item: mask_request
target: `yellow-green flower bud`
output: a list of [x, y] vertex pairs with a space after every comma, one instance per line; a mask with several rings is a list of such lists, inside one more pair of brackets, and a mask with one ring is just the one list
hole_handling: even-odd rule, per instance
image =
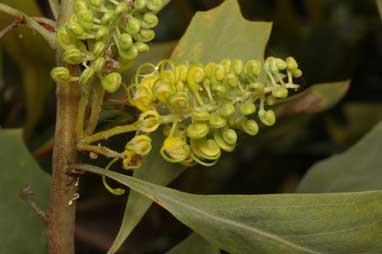
[[288, 95], [288, 89], [286, 87], [279, 85], [275, 87], [272, 90], [272, 95], [276, 98], [286, 98]]
[[119, 38], [119, 47], [120, 45], [121, 49], [126, 50], [130, 48], [133, 44], [133, 39], [131, 35], [127, 33], [122, 33]]
[[132, 35], [138, 34], [140, 30], [141, 27], [140, 22], [139, 20], [131, 16], [130, 16], [128, 20], [127, 24], [125, 28], [126, 32], [127, 32]]
[[246, 75], [247, 75], [251, 78], [257, 78], [261, 73], [261, 63], [259, 61], [255, 60], [251, 60], [247, 62], [245, 66], [245, 71]]
[[89, 68], [85, 69], [82, 73], [80, 77], [79, 82], [81, 85], [85, 85], [88, 84], [93, 77], [95, 73], [95, 72], [92, 68]]
[[268, 111], [263, 110], [259, 110], [258, 114], [259, 118], [262, 122], [264, 124], [268, 126], [270, 126], [274, 125], [276, 121], [276, 117], [274, 111], [272, 110], [266, 110]]
[[236, 110], [234, 105], [231, 103], [225, 103], [221, 108], [219, 111], [220, 115], [226, 118], [227, 117], [228, 117], [233, 114]]
[[231, 60], [229, 59], [224, 59], [220, 62], [221, 66], [222, 64], [224, 68], [226, 73], [228, 73], [230, 71], [231, 65]]
[[162, 147], [160, 151], [163, 158], [168, 161], [172, 163], [177, 163], [181, 162], [185, 160], [189, 157], [190, 153], [190, 148], [185, 141], [185, 139], [180, 137], [172, 137], [172, 136], [166, 138]]
[[150, 50], [149, 46], [145, 43], [141, 42], [138, 42], [134, 43], [134, 45], [135, 47], [139, 53], [146, 53], [150, 51]]
[[232, 152], [234, 149], [236, 145], [237, 139], [237, 134], [235, 131], [235, 130], [228, 128], [222, 128], [224, 129], [215, 130], [214, 133], [214, 137], [215, 141], [220, 148], [224, 151], [228, 152]]
[[192, 139], [200, 139], [206, 137], [209, 131], [209, 129], [208, 125], [209, 124], [196, 122], [189, 125], [187, 129], [187, 136]]
[[88, 1], [90, 5], [94, 8], [100, 8], [104, 5], [105, 1], [106, 0], [90, 0]]
[[179, 81], [185, 82], [187, 80], [188, 68], [186, 65], [183, 64], [181, 65], [176, 66], [175, 73], [176, 80]]
[[152, 107], [153, 96], [150, 88], [142, 86], [139, 86], [135, 91], [132, 98], [131, 99], [131, 104], [138, 108], [139, 110], [143, 112], [151, 109]]
[[62, 56], [62, 60], [67, 63], [70, 64], [80, 64], [84, 62], [86, 62], [86, 55], [79, 50], [75, 48], [72, 48], [65, 51], [64, 52]]
[[157, 16], [155, 14], [151, 13], [146, 13], [143, 17], [142, 24], [142, 28], [149, 29], [151, 29], [157, 26], [159, 22], [159, 20]]
[[203, 68], [199, 66], [193, 66], [189, 71], [187, 77], [187, 81], [189, 85], [192, 90], [197, 91], [199, 88], [199, 83], [201, 83], [205, 78], [205, 73]]
[[136, 48], [134, 44], [132, 47], [131, 47], [127, 50], [120, 50], [119, 52], [119, 56], [124, 60], [132, 60], [136, 59], [139, 53], [137, 48]]
[[239, 76], [240, 75], [243, 73], [244, 69], [244, 64], [242, 60], [238, 59], [234, 59], [231, 64], [230, 68], [233, 73]]
[[146, 4], [147, 0], [135, 0], [134, 3], [134, 8], [139, 11], [143, 11], [146, 7]]
[[177, 93], [169, 96], [168, 101], [168, 102], [172, 108], [176, 111], [186, 110], [189, 109], [189, 98], [187, 94], [185, 93]]
[[303, 74], [302, 70], [298, 69], [296, 69], [292, 71], [293, 77], [296, 78], [300, 78]]
[[256, 83], [250, 83], [248, 86], [248, 87], [250, 90], [250, 91], [258, 93], [260, 95], [264, 94], [265, 92], [265, 86], [264, 84], [259, 82], [254, 82]]
[[71, 76], [70, 72], [67, 68], [63, 67], [55, 67], [50, 73], [52, 78], [58, 83], [65, 83], [70, 82], [72, 77]]
[[146, 5], [148, 9], [154, 12], [158, 12], [163, 7], [162, 0], [146, 0]]
[[225, 82], [228, 86], [233, 87], [237, 87], [239, 83], [240, 82], [238, 78], [235, 74], [231, 73], [229, 73], [226, 77]]
[[208, 111], [202, 111], [196, 110], [192, 112], [192, 119], [196, 121], [209, 121], [210, 117], [210, 115]]
[[97, 58], [94, 62], [93, 61], [92, 68], [93, 68], [95, 72], [100, 72], [102, 70], [105, 63], [105, 59], [102, 57]]
[[241, 129], [249, 135], [253, 136], [257, 134], [259, 130], [259, 127], [255, 120], [249, 120], [244, 118], [241, 122], [240, 125]]
[[135, 35], [133, 35], [135, 39], [136, 40], [142, 42], [148, 42], [152, 41], [155, 37], [155, 32], [153, 30], [147, 29], [141, 29], [139, 33]]
[[105, 37], [109, 35], [110, 31], [106, 26], [101, 26], [98, 30], [95, 36], [96, 41], [97, 40], [101, 40]]
[[191, 140], [191, 147], [192, 153], [191, 155], [194, 160], [201, 164], [205, 166], [210, 166], [214, 165], [217, 161], [217, 160], [221, 155], [221, 150], [220, 148], [215, 141], [215, 140], [210, 139], [208, 140], [202, 139], [200, 140]]
[[85, 33], [85, 32], [82, 26], [79, 24], [77, 19], [76, 16], [71, 16], [69, 19], [67, 26], [67, 29], [71, 32], [77, 37], [80, 37], [84, 35]]
[[140, 120], [142, 124], [141, 123], [140, 130], [147, 133], [149, 133], [154, 132], [160, 125], [160, 116], [156, 111], [150, 110], [152, 111], [146, 111], [141, 114], [139, 118], [139, 122]]
[[291, 71], [298, 69], [299, 66], [298, 65], [296, 61], [293, 57], [289, 57], [286, 59], [287, 69]]
[[117, 16], [118, 15], [122, 14], [128, 11], [128, 7], [126, 3], [124, 2], [122, 2], [118, 4], [114, 10], [114, 12]]
[[155, 84], [153, 88], [153, 93], [154, 95], [160, 102], [165, 103], [167, 102], [167, 98], [175, 92], [173, 85], [169, 82], [164, 80], [158, 80]]
[[75, 2], [73, 4], [73, 9], [75, 13], [80, 13], [78, 12], [89, 10], [89, 8], [86, 0], [75, 0]]
[[104, 42], [100, 41], [99, 41], [95, 43], [92, 52], [94, 56], [98, 57], [102, 55], [103, 55], [104, 52], [106, 48], [106, 44]]
[[106, 91], [109, 93], [113, 93], [117, 91], [121, 85], [122, 81], [122, 79], [121, 74], [117, 72], [112, 72], [114, 73], [111, 73], [101, 79], [101, 82], [104, 89]]
[[217, 113], [212, 113], [214, 114], [211, 114], [209, 121], [210, 126], [213, 128], [222, 128], [226, 126], [227, 124], [227, 123], [226, 119], [225, 119]]
[[240, 106], [240, 112], [244, 115], [250, 115], [254, 113], [255, 113], [256, 109], [256, 108], [255, 104], [251, 101], [247, 101], [243, 103]]
[[135, 137], [126, 144], [125, 148], [127, 151], [131, 151], [143, 156], [149, 154], [152, 148], [152, 141], [150, 137], [146, 135], [139, 135]]
[[101, 25], [106, 26], [110, 25], [114, 20], [116, 20], [117, 17], [111, 12], [108, 12], [104, 14], [101, 20]]

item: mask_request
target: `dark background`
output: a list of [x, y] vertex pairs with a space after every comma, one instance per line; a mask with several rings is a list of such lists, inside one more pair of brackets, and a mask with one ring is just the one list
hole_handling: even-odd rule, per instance
[[[293, 192], [300, 179], [313, 163], [346, 149], [363, 135], [378, 121], [382, 119], [382, 24], [374, 1], [346, 0], [240, 0], [243, 15], [250, 20], [274, 21], [274, 27], [266, 55], [293, 55], [301, 64], [304, 73], [303, 86], [308, 87], [315, 83], [352, 79], [351, 88], [343, 100], [329, 111], [314, 115], [298, 115], [283, 119], [274, 127], [267, 129], [254, 139], [241, 136], [240, 145], [233, 154], [225, 154], [220, 162], [215, 168], [206, 168], [198, 167], [190, 169], [172, 184], [171, 187], [193, 193], [255, 194]], [[125, 198], [112, 196], [105, 190], [97, 177], [83, 177], [80, 186], [81, 198], [78, 207], [77, 249], [80, 254], [89, 254], [105, 253], [117, 232], [123, 211]], [[121, 253], [137, 254], [144, 253], [163, 253], [185, 237], [189, 233], [188, 229], [166, 212], [154, 204], [127, 242]], [[19, 80], [11, 78], [17, 75], [17, 67], [5, 50], [1, 51], [0, 110], [0, 126], [7, 128], [23, 127], [25, 120], [26, 108], [24, 95]], [[160, 13], [160, 24], [157, 30], [156, 42], [172, 44], [181, 37], [195, 12], [212, 8], [223, 2], [216, 0], [173, 0], [171, 4]], [[54, 86], [48, 95], [43, 116], [26, 140], [31, 150], [34, 151], [53, 136], [55, 112]], [[50, 171], [50, 153], [36, 156], [47, 171]], [[38, 0], [39, 4], [46, 14], [50, 15], [47, 5], [47, 0]]]

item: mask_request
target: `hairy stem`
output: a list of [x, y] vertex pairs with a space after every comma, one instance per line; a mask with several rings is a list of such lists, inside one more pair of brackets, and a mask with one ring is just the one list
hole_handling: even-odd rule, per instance
[[2, 3], [0, 3], [0, 11], [12, 16], [15, 16], [20, 24], [24, 23], [31, 28], [44, 37], [51, 47], [51, 48], [55, 49], [56, 47], [56, 40], [54, 34], [50, 32], [47, 30], [42, 26], [33, 18], [20, 11]]
[[[57, 96], [57, 109], [56, 128], [53, 157], [51, 190], [49, 207], [47, 215], [47, 233], [49, 254], [74, 254], [74, 239], [75, 219], [76, 203], [72, 202], [77, 195], [77, 183], [78, 177], [68, 172], [68, 165], [77, 161], [76, 136], [76, 125], [80, 95], [80, 86], [76, 81], [69, 84], [58, 84], [56, 92]], [[62, 25], [66, 22], [72, 11], [73, 0], [63, 0], [61, 3], [61, 11], [58, 25]], [[75, 66], [65, 66], [71, 71], [72, 75], [78, 75], [79, 68]], [[57, 59], [61, 59], [61, 51], [57, 50]], [[57, 62], [60, 66], [60, 61]]]

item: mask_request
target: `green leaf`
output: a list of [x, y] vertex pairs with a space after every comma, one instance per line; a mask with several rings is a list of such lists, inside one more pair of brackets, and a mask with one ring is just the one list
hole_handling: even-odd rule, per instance
[[[153, 143], [152, 152], [144, 159], [142, 167], [138, 169], [133, 173], [134, 177], [160, 185], [166, 185], [183, 173], [186, 168], [178, 164], [172, 164], [165, 161], [161, 156], [159, 152], [162, 145], [163, 139], [161, 131], [157, 131], [152, 136]], [[129, 194], [122, 222], [117, 236], [108, 252], [108, 254], [116, 253], [121, 246], [137, 225], [152, 204], [152, 200], [148, 199], [132, 190]]]
[[316, 254], [322, 253], [341, 254], [367, 254], [380, 253], [382, 249], [382, 191], [330, 194], [292, 194], [270, 195], [197, 195], [185, 193], [153, 184], [117, 173], [86, 165], [74, 165], [73, 167], [99, 174], [105, 175], [123, 184], [153, 200], [216, 247], [234, 254], [260, 253], [265, 254], [281, 253], [286, 254], [301, 254], [305, 253]]
[[42, 171], [29, 153], [23, 143], [21, 130], [0, 130], [0, 163], [1, 161], [0, 170], [0, 223], [1, 227], [0, 234], [1, 243], [0, 248], [0, 253], [17, 254], [23, 253], [34, 254], [46, 253], [47, 251], [44, 230], [44, 226], [41, 219], [34, 212], [28, 203], [20, 198], [20, 193], [26, 186], [30, 186], [36, 195], [32, 197], [39, 207], [46, 208], [48, 203], [50, 179], [49, 175]]
[[310, 169], [298, 188], [298, 192], [310, 193], [323, 192], [340, 192], [353, 191], [378, 190], [382, 189], [382, 157], [380, 152], [382, 141], [382, 123], [380, 123], [356, 144], [345, 152], [322, 161], [316, 164]]
[[350, 86], [350, 80], [337, 82], [317, 84], [313, 85], [304, 91], [281, 102], [280, 106], [277, 108], [276, 112], [277, 116], [286, 116], [299, 113], [306, 113], [311, 114], [321, 112], [329, 109], [339, 102], [343, 98], [347, 92]]
[[199, 12], [195, 14], [186, 32], [175, 49], [171, 58], [175, 60], [181, 60], [186, 59], [192, 62], [200, 62], [205, 64], [212, 61], [219, 61], [225, 58], [239, 58], [243, 60], [254, 59], [263, 60], [265, 48], [269, 39], [272, 27], [272, 23], [268, 22], [252, 22], [247, 20], [242, 16], [238, 2], [235, 0], [226, 0], [218, 7], [206, 12]]
[[[25, 97], [26, 119], [24, 129], [25, 133], [25, 137], [28, 137], [43, 115], [48, 94], [54, 86], [54, 82], [50, 78], [50, 69], [54, 66], [55, 56], [54, 51], [50, 49], [45, 40], [39, 35], [25, 26], [21, 26], [16, 29], [6, 34], [0, 41], [1, 45], [7, 54], [18, 67], [20, 71], [20, 76], [24, 91]], [[22, 11], [31, 16], [43, 16], [35, 1], [13, 0], [2, 0], [2, 2]], [[0, 14], [0, 28], [3, 28], [12, 22], [15, 18], [8, 15]]]
[[172, 249], [168, 252], [165, 254], [220, 254], [220, 250], [212, 245], [207, 241], [196, 233], [192, 233], [186, 238]]
[[379, 14], [382, 20], [382, 0], [376, 0], [376, 2]]

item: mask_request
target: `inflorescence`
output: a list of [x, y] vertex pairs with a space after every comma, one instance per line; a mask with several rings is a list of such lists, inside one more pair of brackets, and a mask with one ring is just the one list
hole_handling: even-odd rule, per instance
[[300, 78], [302, 73], [293, 57], [289, 57], [285, 60], [270, 57], [265, 60], [264, 67], [258, 60], [250, 60], [245, 63], [237, 59], [232, 60], [226, 59], [219, 63], [197, 64], [176, 64], [169, 60], [163, 60], [157, 65], [145, 64], [140, 67], [135, 77], [134, 83], [129, 86], [129, 102], [142, 112], [139, 118], [140, 127], [133, 139], [127, 143], [125, 151], [124, 168], [131, 168], [140, 167], [140, 159], [149, 153], [151, 149], [151, 139], [148, 135], [161, 125], [165, 125], [164, 131], [165, 139], [160, 152], [164, 159], [173, 163], [181, 163], [188, 166], [198, 163], [207, 166], [212, 166], [217, 162], [223, 151], [229, 152], [233, 151], [237, 143], [238, 131], [244, 132], [250, 135], [256, 135], [260, 127], [254, 117], [255, 113], [263, 125], [270, 126], [274, 124], [276, 120], [275, 112], [265, 107], [274, 105], [277, 99], [287, 98], [290, 89], [296, 90], [299, 86], [295, 84], [293, 78]]
[[72, 81], [78, 81], [82, 85], [87, 85], [94, 77], [99, 79], [105, 91], [112, 93], [118, 90], [122, 82], [121, 73], [132, 65], [139, 54], [144, 53], [149, 51], [149, 47], [146, 43], [152, 41], [156, 35], [152, 29], [157, 26], [158, 22], [157, 12], [162, 9], [163, 5], [162, 0], [75, 0], [74, 7], [74, 13], [69, 19], [66, 25], [61, 27], [57, 31], [57, 40], [59, 44], [64, 51], [62, 55], [62, 61], [67, 64], [74, 65], [82, 64], [85, 68], [79, 77], [72, 77], [68, 69], [64, 67], [57, 67], [53, 69], [51, 75], [58, 83], [66, 83]]
[[[261, 123], [266, 126], [272, 126], [276, 120], [274, 111], [265, 107], [274, 105], [277, 99], [287, 98], [290, 89], [298, 89], [293, 79], [301, 77], [302, 72], [294, 58], [290, 57], [284, 60], [279, 58], [269, 57], [264, 64], [256, 60], [242, 61], [238, 59], [225, 59], [218, 63], [211, 62], [205, 65], [188, 63], [176, 64], [170, 60], [164, 60], [155, 65], [146, 63], [140, 67], [131, 85], [126, 87], [130, 104], [141, 112], [138, 121], [132, 125], [137, 126], [135, 137], [128, 142], [123, 153], [123, 166], [128, 169], [138, 168], [141, 164], [142, 158], [150, 152], [152, 148], [150, 134], [157, 130], [159, 126], [164, 125], [163, 131], [166, 137], [160, 151], [165, 160], [189, 166], [198, 163], [205, 166], [212, 166], [217, 162], [223, 151], [230, 152], [235, 149], [239, 131], [255, 136], [259, 130], [258, 121], [252, 116], [256, 114]], [[99, 100], [102, 105], [103, 92], [114, 93], [119, 89], [122, 83], [122, 72], [132, 66], [139, 53], [150, 51], [147, 43], [155, 38], [154, 30], [158, 23], [157, 13], [163, 8], [163, 0], [74, 0], [74, 12], [65, 25], [57, 29], [57, 40], [63, 51], [61, 60], [65, 65], [83, 65], [81, 74], [77, 77], [72, 76], [67, 67], [55, 67], [50, 74], [59, 84], [77, 81], [84, 87], [82, 97], [87, 104], [89, 84], [101, 83], [103, 90]], [[79, 117], [79, 129], [82, 130], [83, 117]]]

